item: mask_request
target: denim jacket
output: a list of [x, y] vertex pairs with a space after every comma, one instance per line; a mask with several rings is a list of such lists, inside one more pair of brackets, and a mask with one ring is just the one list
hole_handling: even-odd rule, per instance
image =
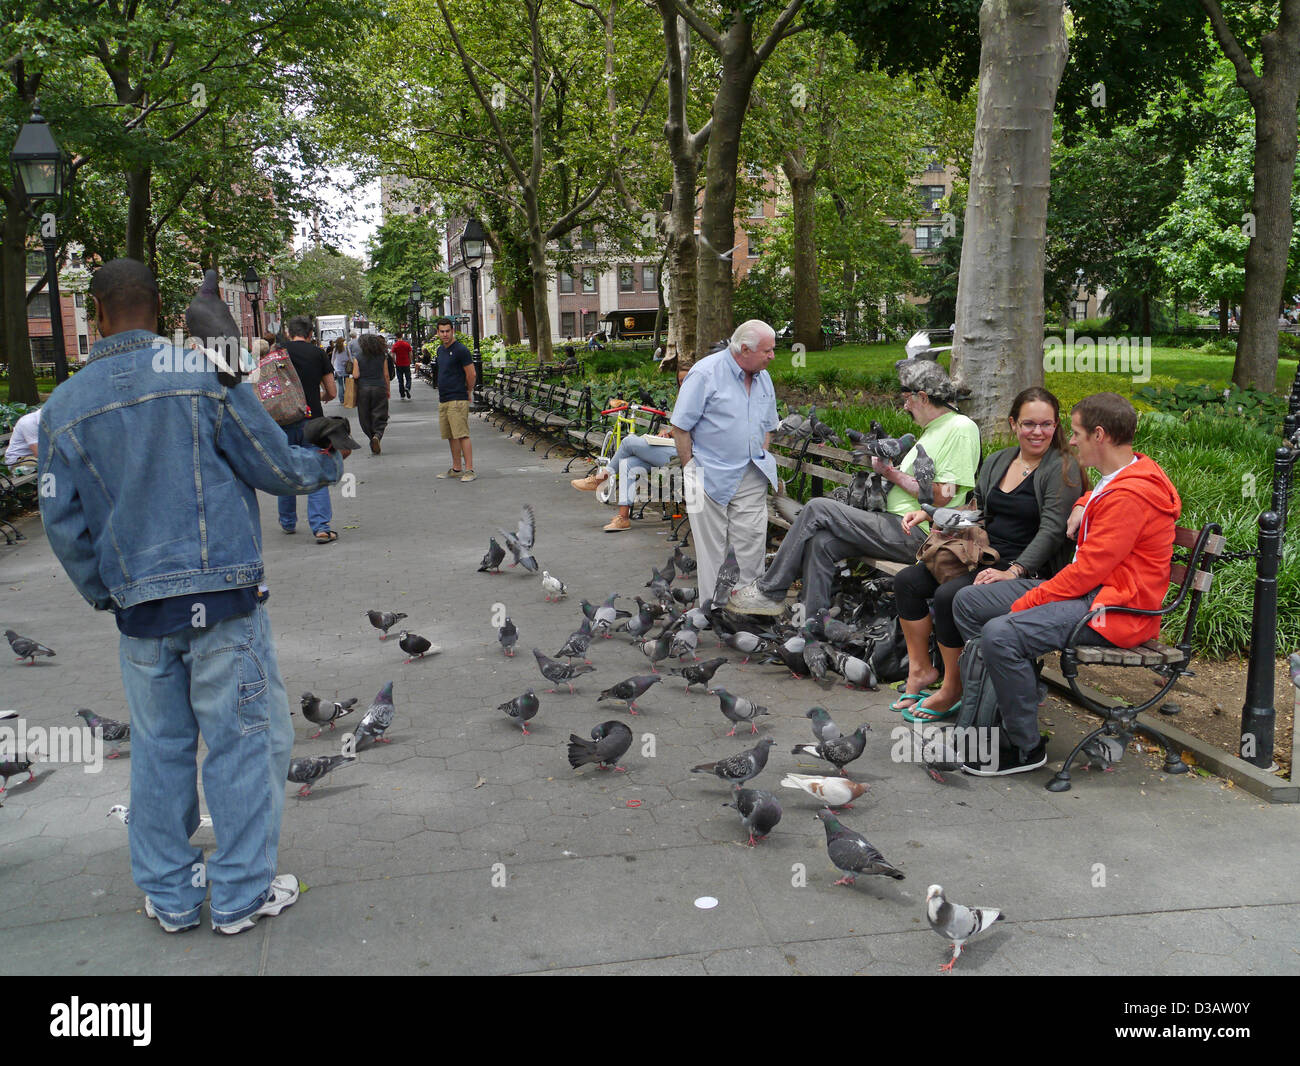
[[274, 495], [303, 495], [340, 479], [342, 458], [311, 448], [291, 446], [279, 425], [265, 412], [250, 383], [227, 389], [219, 383], [214, 369], [194, 349], [180, 349], [149, 331], [134, 330], [107, 337], [92, 346], [89, 363], [55, 390], [43, 408], [38, 453], [40, 511], [50, 545], [81, 594], [97, 609], [125, 608], [155, 599], [258, 585], [264, 574], [257, 488]]

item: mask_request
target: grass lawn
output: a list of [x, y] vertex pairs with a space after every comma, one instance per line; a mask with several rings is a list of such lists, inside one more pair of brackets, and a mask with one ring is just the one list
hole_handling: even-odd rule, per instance
[[[51, 377], [38, 377], [36, 381], [37, 389], [43, 403], [55, 386], [55, 379]], [[9, 399], [9, 378], [0, 378], [0, 403], [7, 403]]]

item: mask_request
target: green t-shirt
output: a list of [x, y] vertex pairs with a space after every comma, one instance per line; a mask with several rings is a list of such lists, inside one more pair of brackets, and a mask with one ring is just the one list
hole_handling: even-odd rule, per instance
[[[958, 486], [954, 503], [960, 503], [967, 492], [975, 486], [981, 451], [978, 427], [971, 419], [957, 412], [948, 412], [929, 422], [917, 441], [934, 461], [936, 474], [934, 481], [936, 485], [954, 483]], [[895, 484], [886, 496], [886, 510], [901, 517], [918, 508], [918, 500]], [[912, 474], [917, 454], [915, 446], [904, 458], [899, 468], [905, 473]]]

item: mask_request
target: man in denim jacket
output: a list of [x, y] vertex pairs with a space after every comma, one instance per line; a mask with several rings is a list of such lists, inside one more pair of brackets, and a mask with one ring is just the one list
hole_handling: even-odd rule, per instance
[[[40, 508], [50, 545], [83, 597], [98, 610], [114, 610], [120, 635], [120, 659], [132, 730], [130, 849], [134, 881], [146, 892], [145, 912], [171, 933], [194, 927], [210, 883], [212, 927], [231, 934], [249, 928], [259, 916], [277, 914], [297, 899], [297, 878], [277, 875], [276, 863], [292, 735], [287, 701], [260, 586], [264, 573], [256, 489], [275, 495], [307, 493], [340, 479], [340, 456], [290, 444], [248, 385], [225, 388], [201, 350], [177, 348], [154, 332], [160, 305], [157, 283], [144, 264], [121, 258], [101, 267], [90, 286], [102, 339], [93, 346], [87, 366], [57, 389], [44, 407], [39, 440]], [[200, 822], [195, 758], [200, 734], [209, 749], [203, 763], [205, 795], [219, 843], [209, 859], [188, 840]]]

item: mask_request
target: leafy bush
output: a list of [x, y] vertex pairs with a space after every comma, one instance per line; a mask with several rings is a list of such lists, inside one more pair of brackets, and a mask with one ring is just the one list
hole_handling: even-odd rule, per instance
[[24, 403], [0, 403], [0, 433], [9, 432], [19, 418], [33, 409]]
[[1180, 383], [1171, 388], [1146, 385], [1135, 394], [1151, 405], [1153, 409], [1186, 417], [1207, 412], [1222, 417], [1247, 421], [1271, 428], [1279, 425], [1287, 410], [1287, 397], [1252, 389], [1242, 389], [1235, 385], [1221, 391], [1209, 385], [1191, 385]]

